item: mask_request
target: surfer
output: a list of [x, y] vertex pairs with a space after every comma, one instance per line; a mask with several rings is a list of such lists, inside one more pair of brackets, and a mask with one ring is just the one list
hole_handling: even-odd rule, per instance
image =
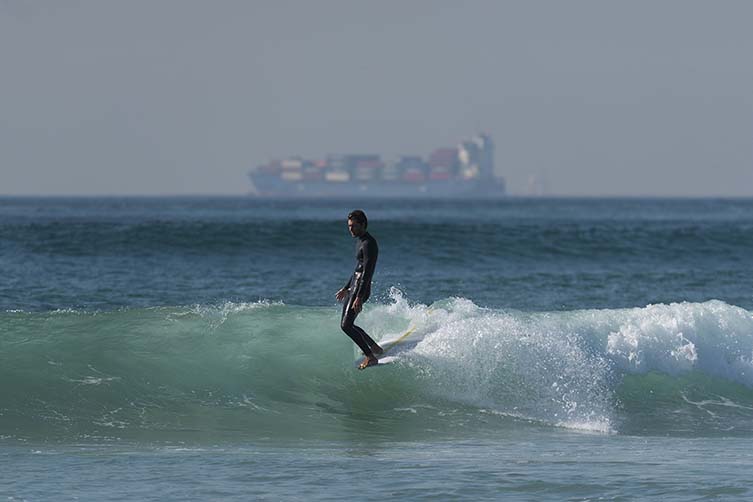
[[367, 232], [368, 221], [365, 213], [361, 210], [354, 210], [348, 214], [348, 228], [352, 236], [357, 239], [356, 244], [356, 264], [354, 272], [344, 287], [335, 294], [338, 301], [344, 301], [341, 319], [341, 328], [359, 347], [366, 358], [359, 364], [359, 369], [378, 364], [377, 356], [383, 353], [383, 349], [361, 328], [353, 323], [370, 295], [372, 277], [375, 269], [378, 253], [378, 246], [374, 237]]

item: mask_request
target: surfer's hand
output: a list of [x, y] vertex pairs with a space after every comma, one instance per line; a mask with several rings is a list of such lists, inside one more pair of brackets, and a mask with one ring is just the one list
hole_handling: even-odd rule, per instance
[[342, 301], [345, 297], [347, 292], [347, 289], [343, 288], [336, 293], [336, 298], [338, 301]]
[[353, 302], [352, 304], [352, 308], [355, 313], [360, 313], [360, 312], [362, 308], [362, 303], [360, 298], [356, 297]]

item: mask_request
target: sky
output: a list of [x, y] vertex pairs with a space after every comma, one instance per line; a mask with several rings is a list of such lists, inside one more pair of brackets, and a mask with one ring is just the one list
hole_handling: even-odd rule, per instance
[[481, 131], [490, 134], [496, 143], [496, 167], [512, 194], [526, 195], [531, 178], [544, 182], [550, 194], [568, 196], [753, 196], [753, 2], [673, 0], [650, 1], [356, 0], [128, 0], [0, 0], [0, 195], [123, 195], [242, 194], [250, 192], [247, 170], [272, 159], [295, 155], [321, 159], [329, 153], [380, 153], [387, 159], [405, 154], [427, 155], [436, 147], [451, 146]]

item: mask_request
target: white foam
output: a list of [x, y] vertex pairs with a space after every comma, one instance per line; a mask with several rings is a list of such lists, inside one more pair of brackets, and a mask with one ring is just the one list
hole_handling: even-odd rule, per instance
[[429, 391], [444, 398], [518, 417], [523, 417], [559, 426], [603, 433], [612, 432], [616, 388], [622, 374], [656, 372], [674, 375], [697, 371], [753, 387], [753, 315], [746, 310], [717, 301], [650, 306], [631, 309], [528, 313], [480, 308], [467, 299], [453, 298], [431, 305], [410, 305], [398, 289], [389, 293], [394, 303], [376, 308], [369, 320], [379, 327], [380, 321], [393, 327], [400, 323], [415, 326], [415, 347], [400, 358], [418, 370], [417, 377], [426, 379]]
[[104, 377], [86, 376], [80, 379], [72, 379], [66, 378], [65, 380], [70, 382], [77, 383], [84, 385], [100, 385], [103, 383], [120, 380], [120, 377]]
[[702, 303], [684, 303], [665, 305], [651, 305], [644, 308], [603, 312], [610, 326], [607, 338], [606, 352], [610, 358], [621, 370], [631, 373], [643, 373], [656, 370], [673, 376], [693, 370], [698, 370], [712, 376], [723, 378], [753, 387], [753, 316], [746, 310], [717, 301]]

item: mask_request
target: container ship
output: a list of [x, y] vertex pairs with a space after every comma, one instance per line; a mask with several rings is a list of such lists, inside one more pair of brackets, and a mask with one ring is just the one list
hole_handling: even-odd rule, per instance
[[269, 162], [250, 171], [249, 176], [253, 186], [252, 195], [273, 198], [346, 198], [350, 197], [399, 198], [496, 198], [505, 196], [505, 180], [495, 175], [494, 164], [494, 144], [487, 134], [480, 134], [453, 147], [435, 149], [427, 158], [406, 155], [391, 161], [384, 161], [379, 154], [345, 154], [329, 155], [323, 160], [309, 160], [297, 156]]

